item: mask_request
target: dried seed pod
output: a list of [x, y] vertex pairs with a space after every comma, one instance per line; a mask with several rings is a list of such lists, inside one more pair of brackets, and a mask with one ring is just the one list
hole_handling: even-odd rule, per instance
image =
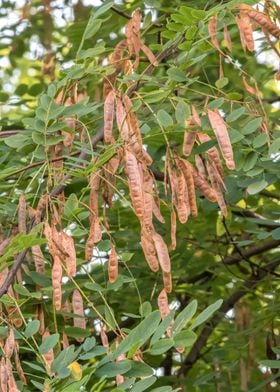
[[142, 164], [139, 171], [142, 172], [143, 176], [143, 187], [144, 209], [144, 215], [143, 219], [144, 225], [149, 228], [152, 227], [153, 207], [153, 200], [154, 202], [153, 193], [153, 178], [148, 171]]
[[100, 322], [100, 336], [101, 342], [104, 347], [109, 348], [109, 342], [104, 326], [102, 322]]
[[38, 313], [37, 319], [38, 319], [40, 323], [39, 332], [42, 336], [43, 335], [45, 330], [45, 322], [44, 311], [42, 307], [42, 305], [37, 305], [37, 315]]
[[70, 278], [76, 275], [76, 254], [74, 242], [73, 238], [66, 233], [65, 232], [61, 232], [61, 244], [66, 254], [65, 258], [64, 259], [66, 268], [67, 276]]
[[123, 59], [123, 54], [127, 46], [127, 42], [124, 38], [124, 40], [120, 41], [115, 47], [113, 52], [109, 58], [109, 63], [115, 67], [118, 74], [122, 69], [123, 67], [123, 62], [122, 57]]
[[8, 375], [6, 363], [6, 360], [4, 356], [2, 356], [0, 363], [0, 385], [1, 389], [0, 390], [3, 392], [8, 392]]
[[177, 177], [176, 185], [176, 194], [177, 198], [176, 203], [176, 207], [178, 215], [179, 221], [183, 224], [187, 222], [189, 215], [189, 198], [185, 198], [188, 193], [188, 189], [184, 174], [182, 171], [180, 171], [176, 173]]
[[36, 272], [42, 275], [46, 274], [45, 273], [45, 267], [44, 258], [43, 254], [39, 245], [35, 245], [31, 247], [32, 255], [34, 260]]
[[168, 297], [165, 289], [163, 289], [158, 296], [157, 301], [158, 307], [161, 314], [161, 317], [163, 321], [166, 317], [167, 317], [170, 312], [168, 301]]
[[6, 365], [8, 380], [8, 388], [9, 392], [20, 392], [18, 388], [13, 374], [12, 367], [10, 359], [7, 358], [6, 361]]
[[232, 52], [232, 43], [228, 28], [227, 27], [226, 23], [224, 23], [224, 40], [226, 45], [230, 52]]
[[14, 351], [16, 342], [15, 341], [14, 332], [12, 327], [10, 327], [8, 333], [8, 334], [3, 350], [5, 354], [6, 358], [8, 358], [10, 359]]
[[65, 332], [66, 331], [63, 331], [63, 335], [62, 340], [63, 349], [67, 349], [65, 348], [69, 347], [69, 341], [67, 336]]
[[18, 375], [20, 380], [21, 380], [24, 385], [27, 385], [27, 381], [21, 365], [19, 354], [19, 349], [18, 344], [16, 344], [14, 352], [15, 363], [17, 372]]
[[210, 162], [207, 159], [206, 165], [209, 176], [212, 186], [216, 193], [217, 201], [222, 213], [226, 218], [227, 215], [227, 207], [223, 196], [222, 189], [222, 185], [220, 180], [219, 173], [214, 163]]
[[198, 172], [198, 173], [202, 178], [206, 179], [206, 177], [207, 177], [205, 168], [202, 158], [201, 159], [200, 155], [196, 154], [195, 157], [195, 161]]
[[246, 51], [247, 45], [246, 40], [244, 34], [244, 30], [243, 28], [241, 19], [240, 19], [236, 14], [235, 19], [240, 35], [240, 39], [242, 48], [245, 53]]
[[174, 250], [176, 249], [176, 222], [177, 222], [176, 218], [176, 214], [174, 210], [172, 210], [171, 215], [171, 249]]
[[110, 283], [114, 283], [117, 280], [118, 276], [118, 256], [114, 245], [112, 247], [108, 262], [108, 274]]
[[62, 288], [61, 286], [62, 282], [62, 268], [61, 261], [58, 255], [55, 255], [53, 259], [52, 273], [52, 277], [53, 297], [53, 302], [56, 310], [59, 311], [61, 310]]
[[99, 242], [102, 238], [102, 232], [100, 227], [99, 220], [100, 219], [96, 218], [95, 219], [91, 221], [90, 230], [88, 238], [86, 242], [85, 249], [85, 260], [89, 262], [92, 258], [94, 245]]
[[212, 110], [208, 109], [208, 115], [211, 126], [213, 129], [219, 145], [227, 166], [230, 170], [234, 170], [235, 169], [235, 165], [234, 161], [232, 148], [230, 140], [227, 129], [227, 126], [223, 119], [218, 110]]
[[172, 289], [172, 277], [170, 272], [163, 272], [163, 279], [164, 287], [167, 293], [171, 293]]
[[241, 11], [240, 13], [240, 17], [239, 24], [238, 26], [241, 31], [242, 29], [242, 35], [245, 42], [245, 44], [249, 51], [254, 51], [254, 43], [252, 25], [251, 27], [250, 19], [246, 12]]
[[146, 260], [150, 268], [153, 272], [157, 272], [159, 269], [159, 265], [153, 240], [152, 239], [148, 232], [142, 230], [141, 233], [141, 244], [145, 257]]
[[[2, 256], [6, 247], [8, 246], [12, 238], [12, 236], [11, 236], [7, 238], [2, 240], [0, 244], [0, 256]], [[1, 275], [1, 271], [0, 273]]]
[[129, 128], [127, 118], [127, 114], [125, 110], [124, 106], [120, 97], [118, 95], [116, 98], [116, 120], [119, 131], [122, 138], [125, 142], [129, 142], [129, 133], [130, 135]]
[[194, 180], [194, 170], [192, 164], [185, 160], [179, 158], [178, 163], [182, 171], [186, 181], [187, 186], [188, 198], [191, 212], [194, 217], [196, 217], [198, 213], [197, 209], [196, 198]]
[[161, 213], [159, 205], [159, 202], [158, 204], [154, 197], [153, 196], [152, 205], [153, 203], [152, 207], [152, 210], [153, 214], [160, 223], [165, 223], [165, 220]]
[[[73, 293], [72, 302], [73, 312], [76, 316], [80, 316], [78, 317], [74, 317], [74, 326], [82, 329], [86, 329], [86, 321], [84, 316], [84, 312], [83, 299], [79, 291], [80, 290], [75, 289]], [[83, 341], [85, 339], [83, 338], [80, 338], [75, 340], [79, 341]]]
[[110, 144], [114, 143], [114, 140], [112, 132], [113, 128], [113, 122], [115, 113], [115, 91], [111, 90], [106, 97], [104, 103], [104, 140], [106, 144]]
[[158, 62], [154, 54], [153, 53], [145, 44], [141, 43], [141, 49], [144, 53], [148, 59], [151, 64], [155, 67], [158, 66]]
[[215, 15], [211, 17], [208, 24], [208, 30], [210, 35], [211, 41], [213, 45], [218, 51], [220, 50], [216, 35], [217, 31], [217, 23], [218, 19], [216, 15]]
[[171, 266], [170, 265], [170, 260], [168, 250], [166, 245], [163, 239], [158, 233], [154, 232], [152, 236], [157, 254], [158, 260], [162, 270], [164, 272], [170, 273]]
[[26, 233], [26, 225], [27, 207], [25, 197], [24, 193], [23, 195], [22, 193], [19, 198], [18, 213], [18, 229], [20, 233]]
[[143, 186], [141, 176], [137, 162], [136, 158], [130, 150], [126, 147], [124, 156], [126, 169], [127, 170], [128, 180], [129, 189], [132, 202], [135, 212], [139, 219], [142, 219], [144, 215], [144, 207]]
[[194, 175], [194, 179], [195, 187], [198, 188], [203, 195], [204, 196], [210, 201], [212, 202], [216, 202], [217, 200], [217, 195], [214, 189], [212, 189], [207, 181], [208, 180], [206, 180], [198, 174], [197, 173]]
[[[49, 376], [53, 375], [52, 374], [51, 367], [51, 365], [54, 359], [54, 353], [53, 349], [50, 349], [48, 352], [42, 355], [45, 361], [46, 369]], [[42, 337], [42, 342], [49, 336], [50, 336], [49, 330], [47, 327]]]
[[196, 132], [186, 132], [184, 133], [183, 150], [183, 154], [187, 156], [189, 156], [190, 155], [195, 143], [196, 139]]
[[258, 99], [260, 95], [259, 92], [260, 91], [258, 91], [254, 88], [248, 84], [245, 77], [242, 78], [245, 89], [251, 94], [257, 97]]
[[241, 4], [239, 7], [240, 11], [246, 13], [250, 19], [260, 25], [263, 29], [265, 31], [277, 38], [280, 39], [280, 30], [278, 26], [273, 23], [267, 15], [253, 8], [246, 4]]
[[[220, 174], [221, 178], [224, 178], [224, 173], [223, 169], [222, 164], [219, 153], [216, 147], [212, 147], [208, 150], [207, 151], [207, 155], [210, 159], [210, 160], [214, 162], [216, 167], [218, 170]], [[201, 143], [204, 143], [209, 141], [212, 140], [207, 134], [200, 132], [198, 132], [198, 137]]]

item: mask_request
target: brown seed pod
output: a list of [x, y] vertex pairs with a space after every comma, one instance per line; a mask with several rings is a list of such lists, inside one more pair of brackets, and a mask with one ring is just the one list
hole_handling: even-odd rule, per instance
[[168, 297], [165, 289], [163, 289], [158, 296], [157, 301], [158, 307], [161, 314], [161, 317], [163, 321], [166, 317], [167, 317], [170, 312], [169, 306], [168, 303]]
[[223, 196], [221, 180], [220, 181], [219, 173], [214, 163], [207, 160], [206, 165], [209, 176], [212, 186], [216, 193], [217, 199], [217, 201], [222, 213], [226, 218], [227, 215], [227, 207]]
[[127, 172], [129, 189], [132, 202], [135, 212], [139, 219], [142, 219], [144, 215], [144, 207], [143, 186], [141, 176], [137, 162], [137, 160], [133, 154], [130, 149], [126, 148], [124, 157], [126, 170]]
[[123, 68], [123, 63], [124, 61], [122, 60], [124, 52], [127, 46], [127, 42], [124, 38], [124, 40], [120, 41], [115, 47], [113, 52], [109, 58], [109, 63], [116, 68], [117, 73], [119, 73]]
[[119, 131], [122, 138], [125, 142], [129, 142], [130, 137], [130, 133], [127, 118], [127, 114], [123, 105], [122, 100], [118, 95], [116, 98], [116, 120]]
[[258, 91], [254, 88], [248, 84], [245, 78], [246, 77], [241, 78], [243, 79], [243, 83], [246, 90], [251, 94], [257, 97], [258, 99], [260, 95], [259, 92], [260, 91]]
[[[210, 160], [214, 162], [216, 167], [218, 170], [220, 174], [221, 178], [224, 178], [224, 173], [223, 169], [222, 164], [219, 153], [216, 147], [211, 147], [211, 148], [207, 150], [207, 155], [210, 159]], [[198, 137], [201, 143], [204, 143], [209, 141], [212, 140], [207, 134], [200, 132], [198, 132]]]
[[160, 265], [163, 272], [171, 273], [170, 272], [171, 268], [169, 255], [167, 247], [163, 239], [158, 233], [154, 232], [152, 235], [152, 239], [153, 239], [158, 259]]
[[16, 344], [14, 352], [14, 356], [17, 373], [20, 379], [24, 385], [27, 385], [27, 381], [21, 365], [19, 354], [19, 349], [18, 344]]
[[[12, 238], [12, 236], [9, 237], [5, 239], [1, 240], [0, 247], [0, 256], [2, 256], [6, 247], [8, 246]], [[1, 271], [0, 273], [1, 275]]]
[[226, 45], [230, 52], [232, 52], [232, 43], [228, 28], [227, 27], [226, 23], [224, 23], [224, 40]]
[[[73, 312], [76, 316], [80, 316], [78, 317], [74, 317], [74, 326], [82, 329], [86, 329], [86, 321], [84, 315], [84, 311], [83, 300], [82, 296], [79, 291], [80, 290], [75, 289], [73, 293], [72, 302]], [[83, 341], [85, 339], [83, 338], [80, 338], [75, 340], [79, 341]]]
[[69, 341], [67, 336], [65, 332], [66, 331], [63, 331], [63, 335], [62, 340], [63, 349], [67, 349], [65, 348], [69, 347]]
[[183, 153], [185, 156], [189, 156], [190, 155], [195, 143], [196, 139], [196, 132], [185, 132], [184, 134], [183, 149]]
[[4, 356], [2, 356], [0, 363], [0, 383], [1, 391], [4, 392], [8, 392], [8, 375], [6, 363], [6, 360]]
[[163, 279], [164, 287], [167, 293], [171, 293], [172, 289], [172, 277], [170, 272], [163, 272]]
[[158, 66], [158, 62], [155, 56], [151, 50], [146, 45], [141, 42], [141, 49], [148, 59], [149, 61], [154, 67]]
[[188, 189], [187, 185], [183, 171], [182, 172], [181, 170], [176, 173], [177, 177], [176, 186], [176, 207], [178, 215], [179, 221], [183, 224], [187, 222], [189, 215], [190, 211], [189, 210], [189, 198], [185, 196], [188, 195]]
[[205, 178], [200, 176], [198, 173], [194, 173], [194, 179], [195, 187], [199, 189], [203, 196], [205, 196], [208, 200], [212, 202], [216, 202], [217, 200], [217, 195], [214, 189], [211, 188], [209, 184]]
[[66, 255], [64, 258], [66, 268], [67, 276], [70, 278], [76, 275], [76, 254], [74, 242], [73, 238], [66, 233], [65, 232], [61, 232], [61, 243], [62, 247], [64, 250]]
[[60, 257], [56, 254], [53, 259], [52, 273], [52, 277], [53, 297], [53, 302], [56, 310], [59, 311], [61, 310], [62, 288], [61, 286], [62, 282], [62, 267]]
[[196, 217], [198, 213], [197, 209], [196, 198], [194, 180], [194, 170], [192, 164], [185, 160], [179, 158], [178, 163], [182, 171], [186, 181], [187, 186], [188, 198], [191, 212], [194, 217]]
[[100, 227], [99, 220], [100, 219], [96, 218], [95, 219], [91, 221], [90, 230], [88, 238], [86, 242], [85, 249], [85, 260], [89, 262], [92, 258], [94, 245], [99, 242], [102, 238], [102, 232]]
[[[42, 355], [45, 361], [45, 364], [48, 375], [50, 376], [52, 375], [51, 366], [52, 363], [54, 359], [54, 353], [53, 349], [50, 349], [48, 352]], [[44, 341], [46, 337], [50, 336], [49, 330], [47, 327], [42, 337], [42, 342]]]
[[112, 89], [107, 95], [104, 102], [104, 140], [106, 144], [110, 144], [114, 143], [113, 133], [112, 132], [113, 128], [113, 124], [115, 112], [115, 91]]
[[11, 327], [10, 326], [8, 333], [8, 334], [3, 350], [5, 354], [6, 358], [8, 358], [10, 359], [15, 349], [15, 343], [16, 345], [14, 334], [13, 328]]
[[39, 332], [42, 336], [43, 335], [45, 330], [45, 324], [44, 309], [43, 311], [42, 305], [37, 305], [37, 319], [38, 319], [40, 323]]
[[242, 30], [242, 39], [244, 39], [245, 42], [244, 42], [249, 51], [254, 51], [254, 43], [252, 25], [251, 27], [250, 19], [246, 12], [241, 11], [240, 14], [240, 18], [238, 26], [240, 30]]
[[43, 254], [39, 245], [35, 245], [31, 247], [32, 255], [34, 260], [36, 272], [42, 275], [46, 274], [45, 273], [45, 267], [44, 258]]
[[211, 126], [213, 129], [219, 145], [223, 156], [225, 160], [228, 169], [233, 170], [235, 169], [235, 165], [234, 161], [232, 148], [230, 139], [228, 134], [227, 127], [227, 126], [223, 119], [218, 110], [212, 110], [208, 109], [208, 115]]
[[14, 377], [12, 369], [12, 365], [10, 359], [7, 358], [6, 361], [6, 365], [8, 380], [8, 388], [9, 392], [20, 392], [18, 388]]
[[109, 342], [104, 326], [102, 322], [100, 322], [100, 336], [101, 342], [104, 347], [109, 348]]
[[20, 233], [26, 233], [26, 225], [27, 207], [25, 197], [24, 193], [23, 195], [22, 193], [19, 198], [18, 213], [18, 229]]
[[176, 249], [176, 222], [177, 224], [176, 216], [176, 212], [173, 210], [172, 209], [171, 216], [171, 249], [174, 250]]
[[280, 39], [280, 30], [278, 26], [273, 23], [267, 15], [253, 8], [246, 4], [241, 4], [239, 7], [240, 11], [246, 13], [251, 20], [252, 20], [262, 27], [264, 31], [265, 31], [277, 38]]
[[141, 230], [141, 244], [145, 257], [146, 260], [150, 268], [153, 272], [157, 272], [159, 269], [159, 265], [153, 240], [152, 239], [149, 233], [148, 234], [145, 230]]
[[200, 155], [196, 154], [195, 157], [195, 162], [198, 172], [199, 175], [205, 179], [206, 179], [207, 176], [206, 173], [205, 167], [202, 159]]
[[118, 256], [114, 245], [112, 247], [108, 262], [108, 274], [110, 283], [114, 283], [117, 280], [118, 276]]
[[[165, 223], [165, 220], [161, 213], [160, 209], [159, 202], [158, 203], [156, 199], [155, 201], [155, 197], [153, 197], [152, 204], [153, 204], [152, 208], [153, 214], [160, 223]], [[157, 197], [156, 198], [157, 200]]]
[[217, 23], [218, 19], [216, 15], [215, 15], [211, 17], [208, 24], [208, 30], [210, 35], [211, 41], [214, 47], [218, 50], [220, 50], [216, 35], [217, 31]]
[[143, 187], [144, 209], [144, 214], [143, 221], [145, 226], [149, 228], [153, 227], [152, 226], [153, 208], [154, 197], [153, 199], [153, 178], [150, 174], [148, 170], [143, 166], [145, 165], [141, 165], [140, 171], [141, 170], [143, 174]]

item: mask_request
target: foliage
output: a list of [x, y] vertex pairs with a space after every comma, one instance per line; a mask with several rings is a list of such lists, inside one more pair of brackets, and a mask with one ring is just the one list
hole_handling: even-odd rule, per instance
[[279, 73], [263, 57], [279, 58], [279, 7], [274, 1], [177, 1], [155, 0], [122, 2], [104, 1], [90, 6], [80, 0], [73, 5], [67, 0], [58, 2], [25, 2], [3, 1], [1, 12], [1, 73], [0, 188], [1, 238], [0, 247], [1, 359], [0, 366], [1, 390], [20, 391], [146, 391], [163, 392], [185, 390], [221, 391], [227, 388], [237, 391], [277, 390], [279, 375], [279, 301], [277, 297], [280, 235], [279, 219]]

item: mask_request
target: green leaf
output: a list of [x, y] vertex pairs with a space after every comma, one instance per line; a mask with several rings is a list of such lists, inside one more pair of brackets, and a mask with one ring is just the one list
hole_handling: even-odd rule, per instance
[[93, 37], [99, 30], [102, 24], [102, 19], [97, 19], [92, 16], [91, 16], [89, 21], [86, 27], [84, 34], [84, 39], [88, 39]]
[[179, 332], [175, 337], [174, 335], [174, 343], [175, 347], [180, 347], [189, 348], [193, 345], [197, 338], [197, 335], [192, 331], [187, 330]]
[[262, 147], [264, 145], [268, 142], [268, 135], [264, 133], [263, 133], [259, 135], [255, 138], [254, 137], [253, 143], [253, 147], [256, 148]]
[[86, 353], [79, 356], [80, 359], [83, 360], [87, 360], [95, 358], [95, 357], [103, 355], [107, 353], [107, 348], [102, 346], [96, 346], [94, 349]]
[[53, 334], [44, 338], [42, 343], [39, 347], [39, 351], [41, 354], [45, 354], [46, 353], [54, 347], [59, 341], [59, 335], [60, 334], [56, 333], [54, 334]]
[[213, 304], [212, 304], [209, 306], [197, 316], [192, 325], [191, 328], [192, 329], [196, 328], [198, 326], [204, 322], [212, 316], [214, 312], [216, 312], [221, 306], [224, 300], [220, 299]]
[[152, 306], [150, 302], [146, 301], [140, 305], [139, 312], [141, 316], [146, 317], [152, 312]]
[[164, 353], [174, 346], [174, 342], [173, 339], [162, 339], [157, 342], [150, 348], [149, 353], [151, 355], [160, 355]]
[[280, 239], [280, 227], [275, 229], [271, 232], [271, 234], [273, 239], [278, 240]]
[[162, 127], [166, 128], [173, 125], [173, 121], [172, 117], [165, 111], [166, 110], [160, 109], [157, 114], [157, 118], [159, 122]]
[[130, 389], [130, 392], [140, 392], [144, 391], [156, 382], [156, 377], [152, 376], [152, 377], [147, 378], [143, 380], [139, 381], [134, 385], [132, 389]]
[[231, 100], [236, 101], [238, 101], [242, 99], [243, 98], [242, 94], [241, 94], [237, 92], [232, 92], [227, 94], [226, 93], [226, 97]]
[[81, 348], [86, 352], [90, 351], [96, 344], [96, 340], [95, 337], [89, 337], [91, 338], [86, 338], [86, 339], [82, 345]]
[[139, 346], [148, 340], [153, 333], [154, 333], [158, 326], [160, 322], [161, 317], [159, 311], [154, 311], [145, 318], [136, 328], [132, 330], [122, 342], [118, 346], [113, 354], [112, 359], [116, 359], [120, 355], [127, 352], [135, 342], [140, 342]]
[[258, 193], [267, 187], [268, 185], [267, 181], [263, 180], [261, 180], [250, 184], [247, 188], [247, 192], [251, 195], [254, 195]]
[[280, 360], [261, 360], [263, 361], [259, 361], [260, 366], [261, 365], [269, 368], [280, 369]]
[[78, 209], [79, 202], [77, 197], [75, 193], [72, 193], [67, 199], [65, 204], [64, 207], [64, 214], [66, 218], [73, 216], [73, 212], [77, 207]]
[[224, 98], [220, 98], [216, 99], [210, 102], [208, 106], [210, 110], [211, 109], [216, 109], [220, 107], [224, 104]]
[[67, 335], [67, 336], [75, 338], [82, 338], [87, 337], [91, 335], [91, 331], [88, 329], [84, 329], [76, 327], [69, 326], [65, 326], [65, 331]]
[[108, 11], [114, 4], [114, 1], [108, 1], [110, 2], [105, 2], [107, 3], [98, 8], [94, 14], [93, 13], [94, 18], [97, 18]]
[[186, 103], [184, 101], [180, 100], [177, 105], [176, 108], [175, 113], [175, 117], [178, 123], [183, 124], [181, 125], [185, 126], [185, 122], [189, 116], [190, 116], [191, 112], [190, 106]]
[[125, 373], [126, 377], [147, 377], [153, 375], [153, 370], [150, 366], [143, 362], [135, 361], [130, 361], [131, 365], [131, 369]]
[[226, 86], [229, 82], [229, 79], [226, 77], [219, 79], [215, 82], [216, 87], [220, 89], [221, 89]]
[[24, 134], [25, 130], [24, 132], [23, 130], [21, 134], [20, 132], [12, 136], [10, 136], [6, 138], [4, 138], [4, 141], [6, 145], [12, 148], [16, 148], [19, 149], [25, 146], [30, 144], [30, 135]]
[[150, 344], [153, 345], [159, 340], [166, 331], [169, 326], [170, 326], [174, 316], [175, 312], [174, 310], [171, 310], [169, 314], [167, 316], [160, 324], [152, 337]]
[[190, 321], [196, 312], [197, 308], [197, 301], [193, 300], [182, 310], [176, 318], [173, 325], [172, 330], [172, 336], [174, 336], [184, 328], [186, 324]]
[[250, 121], [241, 129], [241, 133], [245, 135], [251, 134], [252, 133], [256, 131], [260, 126], [263, 120], [263, 118], [262, 117], [258, 117]]
[[78, 355], [78, 354], [77, 350], [75, 353], [75, 347], [73, 344], [63, 350], [57, 355], [52, 363], [51, 368], [53, 372], [59, 373], [74, 361], [75, 361]]
[[244, 114], [246, 110], [245, 107], [241, 107], [233, 111], [227, 116], [226, 117], [226, 122], [229, 123], [233, 122], [237, 120], [239, 118]]
[[187, 78], [186, 77], [185, 73], [179, 68], [175, 67], [171, 68], [170, 67], [167, 71], [168, 77], [169, 75], [170, 80], [178, 82], [185, 82]]
[[269, 155], [275, 154], [279, 153], [280, 149], [280, 138], [278, 138], [274, 140], [269, 148]]
[[258, 158], [258, 154], [255, 152], [251, 152], [246, 156], [245, 161], [243, 165], [243, 171], [245, 172], [250, 170], [256, 165]]
[[114, 362], [105, 364], [105, 365], [98, 369], [95, 373], [96, 376], [100, 378], [103, 377], [110, 378], [114, 377], [119, 374], [123, 374], [127, 372], [131, 369], [131, 361], [127, 360], [122, 360], [120, 361]]

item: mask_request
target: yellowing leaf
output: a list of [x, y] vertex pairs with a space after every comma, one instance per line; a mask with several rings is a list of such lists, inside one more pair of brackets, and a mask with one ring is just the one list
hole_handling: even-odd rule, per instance
[[73, 361], [68, 367], [69, 368], [71, 372], [71, 376], [72, 376], [74, 380], [78, 381], [81, 380], [82, 376], [82, 369], [80, 365], [77, 361]]

